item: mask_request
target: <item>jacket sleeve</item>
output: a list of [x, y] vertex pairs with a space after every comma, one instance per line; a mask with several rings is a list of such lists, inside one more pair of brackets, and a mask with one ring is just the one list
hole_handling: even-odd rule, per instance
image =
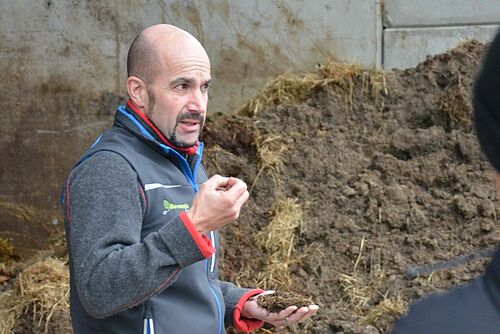
[[475, 131], [482, 149], [489, 161], [497, 171], [500, 171], [500, 150], [497, 145], [500, 141], [500, 31], [499, 31], [487, 51], [481, 68], [479, 72], [473, 88], [473, 115]]
[[219, 284], [224, 297], [224, 301], [226, 306], [225, 321], [225, 326], [232, 326], [237, 330], [243, 332], [250, 332], [261, 327], [264, 322], [256, 319], [248, 319], [241, 316], [241, 312], [244, 304], [250, 297], [261, 293], [265, 290], [257, 289], [247, 289], [238, 287], [231, 283], [230, 282], [218, 281]]
[[498, 333], [500, 326], [500, 318], [499, 314], [500, 310], [494, 299], [499, 299], [495, 296], [495, 292], [489, 289], [487, 279], [483, 276], [481, 276], [470, 283], [462, 287], [456, 288], [448, 292], [441, 294], [433, 295], [415, 303], [410, 309], [408, 315], [400, 319], [396, 324], [391, 334], [427, 334], [450, 333], [458, 334], [481, 333]]
[[183, 219], [177, 217], [170, 221], [166, 221], [164, 226], [156, 232], [151, 233], [141, 241], [141, 232], [143, 213], [141, 189], [135, 172], [124, 158], [114, 152], [98, 152], [76, 167], [70, 174], [66, 182], [64, 212], [65, 216], [69, 255], [72, 264], [73, 276], [79, 298], [87, 312], [95, 318], [104, 318], [141, 303], [151, 296], [164, 290], [174, 282], [182, 268], [210, 256], [211, 252], [202, 251]]

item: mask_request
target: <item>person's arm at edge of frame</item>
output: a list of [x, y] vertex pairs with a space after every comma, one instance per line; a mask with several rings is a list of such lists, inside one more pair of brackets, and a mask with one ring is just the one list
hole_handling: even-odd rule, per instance
[[88, 313], [95, 318], [103, 318], [139, 304], [151, 296], [162, 291], [174, 282], [182, 268], [209, 257], [215, 251], [208, 240], [201, 237], [191, 225], [187, 216], [183, 214], [166, 223], [159, 231], [151, 233], [141, 243], [140, 239], [143, 211], [141, 189], [135, 173], [126, 160], [114, 153], [100, 152], [88, 159], [69, 175], [67, 184], [65, 214], [70, 233], [68, 246], [75, 270], [75, 281], [80, 299]]
[[500, 134], [497, 130], [500, 125], [500, 94], [500, 29], [489, 48], [486, 52], [486, 54], [473, 87], [473, 118], [475, 131], [479, 141], [482, 150], [485, 154], [490, 162], [495, 166], [500, 166], [500, 156], [497, 155], [494, 147], [500, 139]]

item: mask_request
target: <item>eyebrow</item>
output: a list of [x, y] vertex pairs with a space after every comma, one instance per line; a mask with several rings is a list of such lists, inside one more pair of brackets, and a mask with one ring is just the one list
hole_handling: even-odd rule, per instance
[[[184, 77], [180, 77], [175, 79], [170, 83], [171, 88], [172, 87], [177, 86], [177, 85], [186, 83], [190, 85], [194, 82], [195, 82], [195, 80], [194, 78]], [[203, 82], [204, 85], [209, 85], [212, 81], [212, 79], [209, 79]]]

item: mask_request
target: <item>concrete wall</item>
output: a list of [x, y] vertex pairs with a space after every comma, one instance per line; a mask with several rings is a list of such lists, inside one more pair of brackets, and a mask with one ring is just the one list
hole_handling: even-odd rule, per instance
[[474, 1], [462, 0], [384, 0], [384, 26], [389, 27], [421, 27], [444, 26], [470, 25], [498, 23], [500, 19], [500, 4], [498, 0], [476, 0]]
[[499, 25], [477, 25], [473, 26], [453, 26], [425, 28], [402, 28], [386, 29], [384, 32], [384, 63], [383, 65], [385, 69], [413, 67], [425, 59], [427, 55], [431, 55], [441, 53], [456, 46], [462, 41], [474, 39], [484, 43], [489, 42], [493, 37], [498, 29]]
[[68, 168], [96, 134], [108, 124], [112, 111], [111, 106], [118, 102], [121, 91], [119, 74], [121, 66], [117, 59], [124, 56], [120, 47], [129, 38], [115, 29], [118, 18], [111, 9], [83, 1], [24, 1], [0, 1], [0, 72], [3, 78], [0, 82], [0, 107], [2, 118], [0, 125], [0, 237], [13, 238], [16, 247], [24, 252], [44, 246], [50, 233], [60, 220], [56, 215], [58, 194]]
[[[108, 1], [86, 0], [0, 0], [0, 70], [4, 78], [0, 82], [0, 104], [2, 115], [0, 126], [0, 237], [12, 238], [19, 249], [42, 248], [52, 231], [61, 227], [57, 201], [62, 183], [69, 168], [100, 132], [109, 125], [116, 105], [126, 99], [124, 91], [126, 55], [129, 44], [143, 28], [156, 23], [171, 23], [189, 31], [204, 44], [212, 61], [214, 83], [210, 95], [209, 110], [227, 112], [236, 110], [259, 90], [268, 78], [286, 72], [313, 71], [317, 63], [330, 59], [361, 63], [367, 67], [394, 66], [411, 66], [428, 52], [444, 51], [472, 28], [461, 31], [446, 27], [456, 23], [481, 26], [477, 34], [489, 39], [499, 16], [500, 3], [496, 0], [441, 0], [435, 1], [353, 0], [216, 0], [206, 1], [184, 0], [112, 0]], [[425, 29], [442, 29], [453, 36], [436, 38], [437, 34], [429, 30], [419, 30], [423, 25]], [[462, 12], [456, 11], [464, 2], [468, 5]], [[435, 2], [445, 4], [437, 8]]]
[[421, 0], [417, 1], [399, 0], [385, 0], [383, 8], [384, 17], [383, 50], [383, 67], [387, 69], [413, 67], [425, 59], [426, 55], [441, 53], [467, 39], [475, 39], [484, 43], [489, 42], [498, 29], [500, 21], [500, 0], [481, 0], [477, 1], [459, 0]]
[[[192, 32], [205, 45], [213, 63], [214, 87], [211, 97], [212, 110], [230, 111], [237, 109], [260, 89], [267, 78], [287, 72], [313, 71], [316, 63], [331, 59], [360, 62], [368, 66], [375, 66], [377, 62], [377, 38], [376, 29], [377, 21], [375, 1], [325, 0], [317, 0], [313, 2], [303, 0], [232, 1], [198, 1], [195, 6], [189, 7], [190, 2], [166, 1], [171, 4], [164, 11], [167, 20]], [[364, 25], [352, 25], [354, 19], [362, 19]]]

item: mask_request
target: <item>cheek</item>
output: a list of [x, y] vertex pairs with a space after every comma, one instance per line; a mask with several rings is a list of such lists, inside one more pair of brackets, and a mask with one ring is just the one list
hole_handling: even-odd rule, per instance
[[177, 97], [171, 97], [169, 98], [165, 98], [157, 101], [157, 111], [160, 115], [164, 122], [173, 119], [173, 124], [177, 116], [182, 109], [184, 104], [183, 100]]
[[175, 96], [165, 101], [164, 105], [165, 107], [165, 112], [175, 119], [179, 113], [181, 113], [186, 107], [189, 102], [189, 100], [183, 96], [179, 97], [180, 96]]
[[151, 114], [151, 119], [156, 126], [163, 132], [167, 134], [171, 132], [176, 122], [176, 113], [172, 113], [172, 107], [168, 104], [164, 103], [164, 101], [158, 101], [157, 99], [155, 106], [154, 105], [152, 116]]

